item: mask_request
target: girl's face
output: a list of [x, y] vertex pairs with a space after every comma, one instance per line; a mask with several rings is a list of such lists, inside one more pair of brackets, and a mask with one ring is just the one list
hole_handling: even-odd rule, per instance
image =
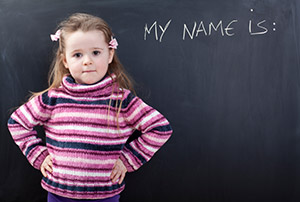
[[108, 66], [112, 61], [114, 54], [114, 49], [109, 49], [108, 45], [105, 39], [103, 32], [96, 30], [84, 32], [80, 30], [66, 35], [65, 40], [65, 54], [63, 57], [63, 61], [65, 68], [69, 69], [69, 71], [77, 83], [82, 84], [93, 84], [99, 81], [107, 74]]

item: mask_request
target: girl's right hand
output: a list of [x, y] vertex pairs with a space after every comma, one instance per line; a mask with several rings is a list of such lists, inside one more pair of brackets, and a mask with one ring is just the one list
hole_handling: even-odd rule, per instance
[[46, 171], [50, 172], [51, 174], [53, 170], [52, 169], [53, 164], [52, 162], [52, 158], [49, 154], [45, 159], [41, 165], [40, 169], [44, 177], [47, 177], [47, 173]]

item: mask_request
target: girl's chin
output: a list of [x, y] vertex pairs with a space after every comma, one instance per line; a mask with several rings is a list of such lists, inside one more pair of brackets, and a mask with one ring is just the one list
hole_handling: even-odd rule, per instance
[[91, 85], [99, 82], [102, 78], [100, 79], [90, 79], [80, 80], [76, 80], [76, 83], [86, 85]]

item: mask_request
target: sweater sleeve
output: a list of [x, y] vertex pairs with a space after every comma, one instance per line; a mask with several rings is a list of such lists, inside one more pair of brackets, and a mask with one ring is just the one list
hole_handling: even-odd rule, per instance
[[122, 151], [120, 158], [126, 167], [129, 173], [136, 170], [145, 163], [149, 161], [150, 159], [159, 149], [170, 137], [172, 133], [172, 129], [167, 119], [159, 112], [143, 102], [141, 99], [131, 94], [130, 95], [126, 98], [128, 103], [127, 107], [124, 109], [125, 117], [129, 125], [135, 129], [139, 130], [141, 132], [141, 136], [136, 139], [125, 145]]
[[48, 120], [50, 116], [50, 112], [47, 108], [43, 103], [42, 95], [33, 98], [29, 101], [20, 107], [14, 112], [12, 114], [8, 121], [8, 128], [11, 134], [14, 141], [19, 147], [30, 163], [34, 168], [39, 169], [41, 165], [44, 160], [49, 154], [46, 147], [42, 142], [42, 139], [37, 137], [37, 131], [33, 128], [38, 125], [42, 125], [44, 122]]

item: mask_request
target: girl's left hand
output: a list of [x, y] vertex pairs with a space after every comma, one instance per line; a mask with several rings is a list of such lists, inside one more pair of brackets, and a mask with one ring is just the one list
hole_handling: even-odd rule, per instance
[[125, 175], [127, 171], [126, 167], [125, 166], [121, 160], [119, 159], [118, 159], [115, 164], [112, 171], [110, 178], [111, 178], [113, 183], [117, 182], [117, 180], [120, 185], [123, 181], [125, 177]]

